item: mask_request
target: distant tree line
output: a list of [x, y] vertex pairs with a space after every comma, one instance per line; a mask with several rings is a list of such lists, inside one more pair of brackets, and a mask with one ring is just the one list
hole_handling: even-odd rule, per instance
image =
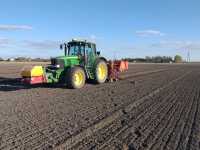
[[173, 58], [169, 56], [157, 56], [151, 57], [147, 56], [144, 58], [125, 58], [122, 60], [126, 60], [130, 62], [134, 62], [145, 63], [168, 63], [173, 62]]
[[[130, 62], [141, 63], [172, 63], [170, 62], [181, 63], [183, 61], [181, 56], [180, 55], [176, 55], [174, 58], [174, 60], [172, 57], [168, 56], [157, 56], [151, 57], [147, 56], [144, 58], [123, 58], [123, 60], [126, 60]], [[6, 59], [6, 60], [0, 57], [0, 61], [12, 61], [25, 62], [29, 61], [38, 62], [46, 62], [50, 61], [50, 59], [38, 58], [32, 58], [22, 57], [10, 58]]]
[[0, 61], [10, 61], [25, 62], [46, 62], [50, 61], [50, 59], [40, 58], [34, 58], [24, 57], [20, 57], [12, 58], [4, 59], [0, 57]]

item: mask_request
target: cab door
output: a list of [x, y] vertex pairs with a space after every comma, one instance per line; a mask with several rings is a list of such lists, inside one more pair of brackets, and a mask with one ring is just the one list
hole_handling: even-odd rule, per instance
[[85, 60], [86, 69], [88, 73], [89, 77], [90, 78], [92, 79], [94, 77], [93, 72], [94, 72], [93, 69], [94, 71], [94, 66], [96, 58], [96, 55], [94, 47], [93, 48], [92, 44], [86, 44], [85, 47], [85, 58], [86, 62]]
[[86, 65], [89, 67], [93, 67], [95, 60], [95, 55], [96, 57], [95, 52], [95, 51], [93, 47], [92, 48], [92, 44], [86, 44], [85, 48], [86, 54]]

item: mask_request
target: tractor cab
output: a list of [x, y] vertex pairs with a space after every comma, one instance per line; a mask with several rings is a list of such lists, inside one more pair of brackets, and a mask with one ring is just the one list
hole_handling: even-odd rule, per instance
[[73, 40], [67, 43], [64, 43], [60, 45], [60, 49], [63, 50], [64, 50], [64, 56], [54, 57], [56, 58], [51, 58], [51, 67], [58, 68], [65, 68], [74, 65], [80, 65], [89, 68], [93, 67], [95, 61], [97, 57], [99, 57], [100, 54], [101, 53], [96, 51], [96, 44], [89, 42], [88, 42], [85, 40], [74, 40], [73, 38]]
[[64, 49], [65, 59], [70, 58], [70, 59], [74, 58], [78, 59], [81, 66], [92, 67], [97, 56], [98, 57], [100, 54], [100, 52], [97, 52], [96, 49], [96, 44], [89, 42], [88, 42], [85, 40], [74, 40], [73, 38], [73, 40], [67, 43], [67, 44], [65, 43], [61, 45], [60, 44], [60, 49]]
[[60, 45], [60, 47], [62, 50], [64, 46], [65, 56], [80, 56], [78, 55], [85, 56], [89, 54], [89, 53], [95, 55], [96, 55], [96, 44], [89, 42], [88, 43], [85, 39], [84, 41], [78, 40], [71, 40], [73, 41], [66, 43], [68, 44], [64, 43], [63, 45]]

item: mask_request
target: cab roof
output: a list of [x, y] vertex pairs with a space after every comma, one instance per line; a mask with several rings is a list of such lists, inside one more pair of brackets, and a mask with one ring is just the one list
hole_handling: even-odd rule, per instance
[[90, 44], [97, 45], [95, 43], [91, 42], [88, 41], [83, 39], [84, 40], [80, 39], [82, 40], [78, 39], [72, 39], [72, 41], [69, 41], [68, 44], [78, 43], [83, 44]]

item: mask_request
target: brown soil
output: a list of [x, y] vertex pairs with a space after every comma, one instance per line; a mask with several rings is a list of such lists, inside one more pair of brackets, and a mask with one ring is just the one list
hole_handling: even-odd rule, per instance
[[121, 74], [122, 80], [112, 83], [107, 83], [99, 85], [87, 84], [84, 88], [76, 90], [68, 89], [61, 85], [43, 86], [26, 86], [20, 83], [19, 79], [15, 79], [20, 77], [19, 72], [23, 68], [23, 64], [5, 64], [0, 64], [0, 149], [105, 149], [112, 150], [119, 149], [136, 149], [140, 150], [147, 149], [164, 149], [172, 150], [177, 149], [184, 150], [193, 149], [200, 149], [200, 85], [200, 65], [196, 64], [171, 65], [151, 64], [147, 65], [143, 64], [138, 64], [130, 65], [129, 71]]

